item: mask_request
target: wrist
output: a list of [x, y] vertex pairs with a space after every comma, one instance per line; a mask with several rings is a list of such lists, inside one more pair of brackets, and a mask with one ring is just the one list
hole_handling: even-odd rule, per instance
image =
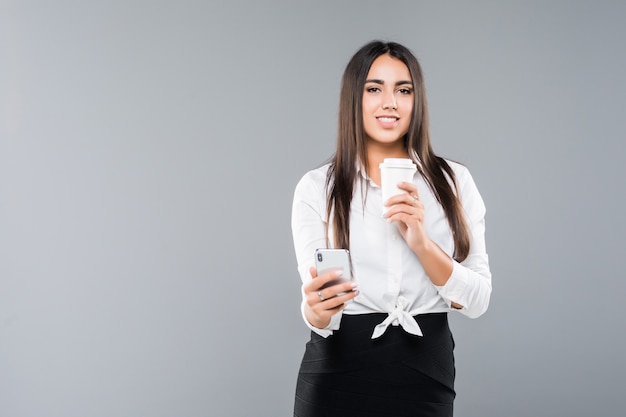
[[411, 248], [413, 252], [417, 255], [420, 260], [431, 255], [435, 246], [438, 250], [438, 246], [435, 245], [430, 238], [426, 237], [418, 243], [412, 245]]

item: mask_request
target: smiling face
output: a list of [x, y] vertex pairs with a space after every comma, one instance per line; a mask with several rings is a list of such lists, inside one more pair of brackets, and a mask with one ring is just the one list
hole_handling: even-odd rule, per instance
[[409, 129], [414, 103], [414, 89], [408, 67], [401, 61], [386, 54], [375, 59], [371, 66], [366, 79], [363, 95], [362, 109], [364, 130], [367, 136], [368, 149], [373, 145], [396, 149], [400, 146], [404, 147], [402, 139]]

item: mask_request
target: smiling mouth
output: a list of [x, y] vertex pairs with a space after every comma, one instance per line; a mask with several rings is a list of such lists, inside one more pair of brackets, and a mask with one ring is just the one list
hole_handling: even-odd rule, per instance
[[399, 119], [395, 117], [378, 117], [377, 119], [382, 122], [385, 123], [392, 123], [397, 121]]

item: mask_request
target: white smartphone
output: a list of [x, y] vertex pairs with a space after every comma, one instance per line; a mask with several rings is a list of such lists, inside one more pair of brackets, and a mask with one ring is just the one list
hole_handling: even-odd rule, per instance
[[340, 269], [343, 271], [343, 275], [340, 279], [332, 281], [324, 285], [322, 288], [326, 288], [339, 283], [343, 281], [347, 281], [353, 279], [351, 258], [348, 250], [344, 249], [324, 249], [320, 248], [315, 251], [315, 264], [318, 275], [327, 271], [332, 270]]

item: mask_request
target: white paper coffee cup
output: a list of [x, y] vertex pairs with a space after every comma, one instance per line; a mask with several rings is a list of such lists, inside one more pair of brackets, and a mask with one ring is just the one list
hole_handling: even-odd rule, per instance
[[[407, 192], [398, 188], [397, 184], [401, 182], [413, 182], [413, 177], [417, 170], [416, 166], [411, 159], [399, 158], [386, 158], [383, 162], [379, 164], [381, 175], [382, 198], [383, 204], [392, 196]], [[387, 211], [389, 207], [383, 207], [383, 214]]]

